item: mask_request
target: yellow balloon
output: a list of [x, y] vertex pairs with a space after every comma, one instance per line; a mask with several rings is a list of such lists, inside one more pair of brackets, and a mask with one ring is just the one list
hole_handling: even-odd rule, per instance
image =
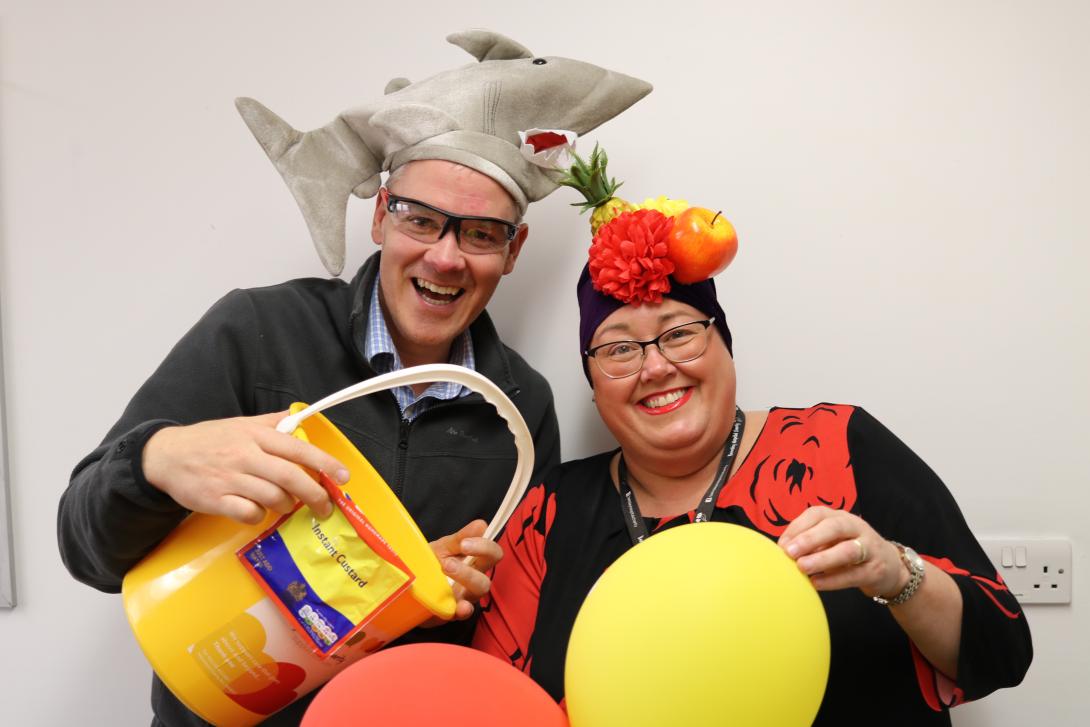
[[812, 724], [822, 699], [828, 675], [830, 648], [828, 626], [822, 602], [808, 579], [773, 541], [748, 528], [720, 523], [697, 523], [662, 531], [625, 553], [600, 577], [580, 609], [571, 634], [565, 668], [565, 691], [571, 727], [631, 727], [671, 725], [761, 725], [765, 727], [799, 727]]

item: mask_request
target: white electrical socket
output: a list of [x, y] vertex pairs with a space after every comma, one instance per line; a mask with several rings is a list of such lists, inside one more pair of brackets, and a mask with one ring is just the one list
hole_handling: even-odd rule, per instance
[[1013, 537], [986, 537], [980, 539], [980, 543], [1013, 595], [1021, 604], [1064, 604], [1072, 602], [1072, 552], [1070, 540], [1065, 538]]

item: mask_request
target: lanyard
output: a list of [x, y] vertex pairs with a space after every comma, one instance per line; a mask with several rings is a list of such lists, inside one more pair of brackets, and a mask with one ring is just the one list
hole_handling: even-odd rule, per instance
[[[736, 414], [731, 434], [725, 445], [723, 454], [712, 483], [697, 507], [694, 522], [704, 522], [710, 520], [718, 494], [725, 483], [739, 446], [745, 423], [745, 416], [740, 408], [736, 408]], [[634, 545], [643, 541], [650, 535], [642, 516], [633, 491], [629, 485], [626, 465], [622, 453], [618, 465], [618, 476], [621, 499], [622, 513], [632, 541]]]

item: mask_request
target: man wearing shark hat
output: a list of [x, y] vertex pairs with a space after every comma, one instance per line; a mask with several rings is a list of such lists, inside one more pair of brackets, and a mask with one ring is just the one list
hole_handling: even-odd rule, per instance
[[[136, 395], [99, 447], [77, 465], [60, 504], [58, 530], [62, 559], [76, 578], [103, 591], [118, 592], [125, 574], [192, 510], [258, 523], [268, 510], [287, 511], [297, 499], [324, 513], [332, 507], [323, 491], [295, 465], [331, 472], [343, 483], [349, 473], [329, 455], [274, 428], [291, 401], [313, 401], [362, 379], [410, 365], [451, 362], [475, 369], [499, 385], [516, 404], [535, 438], [535, 477], [559, 461], [559, 438], [551, 393], [546, 380], [500, 340], [484, 309], [501, 277], [512, 271], [528, 232], [521, 220], [527, 206], [557, 188], [555, 151], [626, 109], [652, 89], [643, 81], [571, 59], [537, 56], [508, 38], [486, 31], [470, 31], [447, 38], [479, 61], [416, 83], [394, 79], [380, 100], [342, 113], [323, 128], [301, 134], [255, 100], [239, 99], [238, 110], [294, 194], [324, 266], [336, 276], [344, 266], [346, 204], [349, 196], [377, 197], [371, 233], [381, 250], [366, 261], [351, 281], [309, 279], [227, 294], [182, 339]], [[440, 555], [478, 555], [477, 569], [444, 557], [444, 569], [459, 585], [458, 618], [466, 618], [490, 584], [483, 572], [498, 557], [498, 546], [479, 537], [506, 490], [516, 457], [509, 433], [490, 405], [456, 384], [413, 387], [353, 400], [332, 410], [331, 417], [397, 493]], [[204, 724], [153, 678], [154, 724]], [[270, 717], [265, 724], [298, 724], [308, 700], [304, 698]], [[469, 636], [465, 630], [438, 629], [424, 637], [434, 640]]]

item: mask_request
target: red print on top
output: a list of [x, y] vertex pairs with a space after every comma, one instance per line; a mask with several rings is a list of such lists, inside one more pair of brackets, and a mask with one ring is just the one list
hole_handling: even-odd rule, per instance
[[840, 510], [849, 510], [854, 506], [857, 495], [847, 442], [847, 426], [853, 410], [851, 406], [823, 404], [806, 409], [775, 409], [770, 412], [763, 430], [743, 464], [720, 494], [717, 503], [720, 508], [740, 506], [756, 528], [777, 538], [794, 519], [809, 507], [821, 505]]

